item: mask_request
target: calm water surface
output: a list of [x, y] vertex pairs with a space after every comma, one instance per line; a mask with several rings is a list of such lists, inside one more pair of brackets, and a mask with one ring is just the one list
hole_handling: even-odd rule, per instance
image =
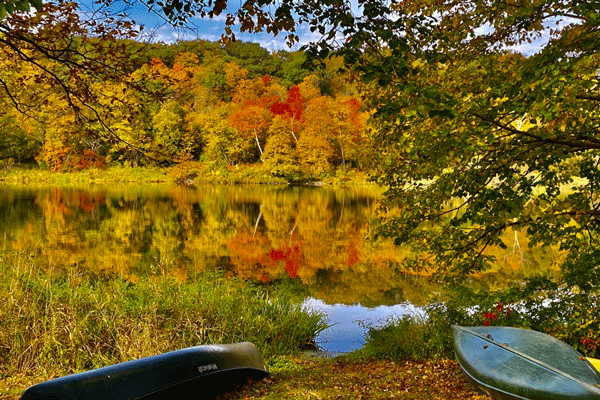
[[[220, 270], [231, 276], [257, 282], [283, 282], [290, 286], [298, 301], [327, 314], [333, 327], [318, 338], [323, 349], [330, 352], [344, 352], [359, 348], [364, 342], [365, 326], [381, 325], [388, 317], [417, 312], [430, 294], [445, 290], [418, 276], [400, 273], [399, 265], [406, 253], [386, 239], [369, 240], [379, 195], [375, 187], [359, 187], [350, 189], [280, 186], [210, 186], [194, 188], [148, 184], [142, 185], [72, 187], [50, 187], [0, 186], [0, 252], [34, 254], [38, 265], [61, 271], [76, 267], [103, 274], [118, 274], [133, 281], [144, 275], [165, 274], [183, 280], [208, 271]], [[516, 233], [508, 238], [509, 250], [498, 250], [499, 265], [473, 284], [497, 287], [542, 271], [552, 275], [555, 271], [550, 267], [554, 253], [546, 249], [528, 249], [526, 238]]]

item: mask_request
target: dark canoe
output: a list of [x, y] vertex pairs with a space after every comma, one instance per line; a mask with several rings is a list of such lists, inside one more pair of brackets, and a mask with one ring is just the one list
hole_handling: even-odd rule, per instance
[[239, 384], [246, 383], [250, 379], [262, 379], [269, 374], [259, 352], [253, 344], [245, 342], [235, 344], [198, 346], [166, 353], [50, 380], [30, 387], [21, 396], [21, 400], [58, 400], [79, 399], [84, 400], [126, 400], [141, 399], [188, 398], [192, 392], [195, 398], [209, 398]]
[[495, 399], [527, 399], [554, 400], [577, 399], [596, 400], [600, 399], [600, 375], [588, 360], [570, 346], [548, 335], [530, 330], [506, 327], [467, 327], [453, 326], [454, 342], [457, 359], [467, 378], [477, 390]]

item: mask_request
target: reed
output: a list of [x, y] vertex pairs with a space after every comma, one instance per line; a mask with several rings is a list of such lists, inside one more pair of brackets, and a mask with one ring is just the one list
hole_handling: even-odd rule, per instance
[[58, 272], [38, 269], [32, 257], [11, 261], [0, 258], [0, 298], [4, 299], [0, 312], [0, 377], [33, 373], [49, 376], [81, 371], [200, 344], [252, 341], [267, 359], [311, 346], [317, 333], [326, 328], [323, 316], [293, 303], [288, 296], [275, 290], [267, 293], [259, 288], [235, 279], [226, 279], [217, 274], [205, 275], [196, 280], [180, 282], [165, 276], [152, 276], [132, 283], [119, 277], [93, 276], [83, 271]]

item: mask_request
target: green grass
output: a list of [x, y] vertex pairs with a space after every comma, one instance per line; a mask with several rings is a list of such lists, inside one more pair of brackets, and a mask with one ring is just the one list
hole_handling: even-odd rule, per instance
[[503, 292], [491, 292], [485, 291], [473, 292], [467, 288], [454, 287], [454, 295], [446, 298], [444, 302], [432, 302], [425, 306], [426, 317], [419, 315], [406, 315], [388, 320], [383, 326], [369, 329], [365, 346], [357, 353], [367, 358], [422, 361], [452, 358], [454, 354], [452, 325], [474, 326], [483, 325], [508, 326], [530, 329], [548, 334], [568, 344], [585, 356], [595, 358], [600, 357], [600, 295], [598, 291], [581, 292], [566, 290], [564, 286], [552, 282], [545, 278], [531, 279], [524, 285], [514, 286]]
[[67, 273], [56, 273], [39, 269], [31, 257], [15, 261], [0, 260], [0, 298], [4, 299], [0, 312], [0, 377], [29, 374], [44, 376], [55, 376], [90, 369], [200, 344], [252, 341], [268, 359], [311, 346], [314, 336], [326, 327], [322, 316], [292, 303], [288, 296], [275, 290], [270, 293], [235, 279], [225, 279], [218, 275], [205, 275], [181, 283], [164, 276], [147, 277], [133, 284], [117, 276], [105, 277], [92, 276], [83, 271], [72, 270]]
[[384, 326], [370, 329], [367, 335], [367, 341], [363, 349], [359, 353], [367, 358], [401, 360], [410, 360], [419, 361], [444, 358], [452, 358], [453, 350], [450, 326], [445, 326], [438, 323], [433, 323], [420, 316], [402, 316], [388, 321]]
[[367, 358], [397, 360], [409, 360], [421, 362], [434, 360], [454, 358], [454, 350], [452, 325], [478, 325], [483, 322], [477, 314], [473, 314], [453, 301], [442, 302], [431, 302], [424, 309], [424, 314], [407, 314], [397, 317], [391, 318], [382, 326], [369, 329], [367, 334], [365, 346], [356, 353]]

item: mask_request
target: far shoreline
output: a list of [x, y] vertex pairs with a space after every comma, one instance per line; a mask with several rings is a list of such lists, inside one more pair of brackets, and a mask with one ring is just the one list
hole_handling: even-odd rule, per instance
[[259, 166], [231, 167], [214, 169], [201, 165], [196, 165], [195, 169], [184, 168], [180, 165], [169, 167], [129, 167], [118, 165], [110, 166], [104, 169], [91, 168], [83, 170], [71, 171], [53, 171], [36, 166], [15, 166], [0, 172], [0, 184], [29, 185], [64, 185], [83, 184], [87, 185], [96, 184], [170, 184], [193, 187], [208, 184], [239, 185], [278, 185], [324, 187], [329, 186], [337, 187], [365, 185], [372, 186], [379, 186], [364, 172], [353, 170], [336, 171], [330, 176], [326, 176], [319, 179], [310, 178], [289, 180], [267, 174]]

